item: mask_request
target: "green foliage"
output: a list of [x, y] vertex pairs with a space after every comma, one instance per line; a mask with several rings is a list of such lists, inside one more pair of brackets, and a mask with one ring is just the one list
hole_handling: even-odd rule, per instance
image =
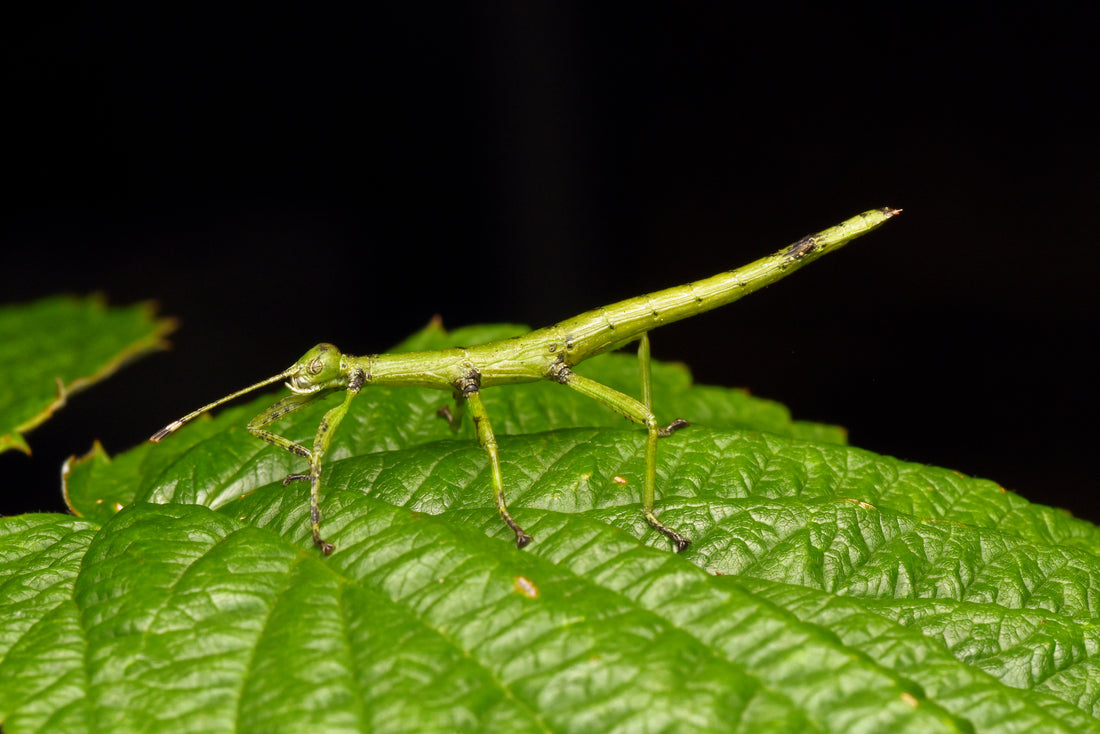
[[0, 307], [0, 361], [3, 365], [4, 380], [0, 380], [0, 452], [15, 449], [31, 453], [23, 434], [38, 426], [64, 405], [69, 395], [109, 376], [124, 363], [149, 351], [165, 347], [163, 337], [176, 327], [171, 319], [154, 319], [151, 304], [139, 304], [123, 308], [110, 308], [98, 297], [77, 298], [60, 296], [29, 304]]
[[[0, 520], [0, 719], [6, 732], [300, 731], [1099, 732], [1100, 534], [1095, 526], [1012, 495], [993, 483], [848, 447], [838, 429], [792, 422], [783, 407], [733, 390], [693, 387], [683, 367], [655, 364], [654, 395], [659, 418], [688, 417], [694, 425], [660, 441], [659, 516], [694, 540], [682, 556], [639, 517], [643, 435], [612, 412], [553, 383], [497, 388], [484, 392], [498, 436], [511, 509], [536, 540], [520, 552], [493, 507], [486, 457], [469, 432], [455, 437], [434, 414], [448, 396], [434, 391], [366, 389], [344, 422], [325, 467], [325, 533], [338, 550], [324, 559], [310, 542], [306, 484], [279, 482], [302, 461], [253, 439], [243, 427], [272, 397], [196, 422], [160, 445], [147, 444], [111, 459], [99, 448], [67, 468], [66, 495], [77, 516], [30, 515]], [[578, 371], [631, 393], [638, 389], [634, 356], [614, 354], [593, 359]], [[416, 350], [497, 338], [501, 327], [445, 333], [433, 326], [402, 346]], [[324, 406], [305, 409], [279, 424], [291, 438], [311, 437]]]

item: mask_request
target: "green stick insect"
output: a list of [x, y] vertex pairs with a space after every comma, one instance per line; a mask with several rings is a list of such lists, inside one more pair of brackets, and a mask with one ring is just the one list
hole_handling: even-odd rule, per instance
[[[680, 418], [665, 426], [659, 425], [651, 407], [649, 330], [725, 305], [784, 277], [812, 261], [883, 224], [902, 210], [883, 208], [862, 213], [835, 226], [803, 238], [772, 255], [742, 267], [684, 285], [621, 301], [518, 337], [472, 346], [433, 351], [363, 356], [346, 355], [330, 344], [317, 344], [287, 370], [216, 401], [166, 426], [149, 439], [156, 443], [209, 409], [282, 379], [293, 394], [276, 402], [251, 420], [247, 427], [254, 436], [308, 460], [308, 473], [287, 475], [283, 484], [308, 479], [310, 486], [310, 514], [313, 543], [327, 556], [335, 547], [322, 538], [320, 504], [322, 460], [353, 399], [368, 385], [425, 387], [452, 391], [457, 405], [453, 414], [447, 407], [439, 412], [456, 430], [466, 409], [471, 415], [479, 442], [489, 456], [494, 500], [502, 520], [513, 530], [517, 547], [524, 548], [532, 539], [512, 517], [506, 503], [497, 442], [480, 393], [485, 388], [543, 380], [557, 382], [598, 401], [646, 429], [642, 513], [650, 526], [667, 537], [679, 553], [689, 545], [689, 539], [661, 522], [654, 513], [656, 482], [656, 452], [658, 440], [689, 424]], [[573, 372], [573, 366], [590, 357], [622, 346], [639, 340], [642, 401]], [[310, 449], [264, 427], [328, 394], [343, 390], [345, 399], [323, 416]]]

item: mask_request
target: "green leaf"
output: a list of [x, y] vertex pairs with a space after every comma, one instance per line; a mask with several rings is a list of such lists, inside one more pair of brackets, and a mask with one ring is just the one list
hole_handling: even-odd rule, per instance
[[[471, 437], [454, 437], [434, 414], [446, 395], [419, 390], [365, 390], [343, 427], [325, 470], [324, 529], [338, 551], [324, 558], [311, 545], [305, 486], [279, 481], [301, 461], [264, 447], [242, 428], [271, 398], [189, 425], [170, 440], [110, 458], [100, 449], [67, 467], [68, 501], [86, 517], [31, 515], [0, 520], [0, 718], [5, 732], [284, 731], [1099, 732], [1100, 538], [1096, 526], [1025, 501], [995, 484], [833, 443], [798, 439], [783, 409], [735, 391], [692, 387], [684, 369], [664, 364], [654, 371], [658, 414], [712, 417], [661, 441], [658, 466], [660, 518], [694, 540], [687, 552], [676, 556], [640, 516], [641, 433], [555, 385], [487, 390], [513, 513], [536, 540], [518, 551], [493, 506], [486, 457]], [[638, 366], [630, 355], [607, 355], [588, 362], [588, 374], [632, 391]], [[289, 436], [310, 436], [320, 413], [287, 419]], [[431, 328], [404, 345], [435, 349], [443, 331]], [[457, 332], [469, 344], [500, 333]]]
[[55, 297], [24, 305], [0, 307], [0, 360], [4, 365], [4, 380], [0, 382], [0, 452], [14, 448], [30, 454], [24, 434], [45, 421], [66, 403], [68, 396], [107, 377], [125, 363], [149, 351], [165, 347], [164, 336], [176, 327], [171, 319], [154, 319], [152, 304], [144, 303], [122, 308], [108, 308], [102, 298], [94, 296], [85, 298]]

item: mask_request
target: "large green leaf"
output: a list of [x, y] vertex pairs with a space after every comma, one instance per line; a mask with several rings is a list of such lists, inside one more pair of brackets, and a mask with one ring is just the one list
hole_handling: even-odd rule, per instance
[[[822, 440], [837, 432], [791, 423], [782, 408], [735, 391], [691, 388], [685, 370], [665, 365], [655, 371], [657, 413], [695, 418], [695, 426], [660, 441], [660, 517], [695, 541], [679, 556], [639, 517], [641, 434], [556, 384], [486, 390], [500, 445], [512, 510], [536, 541], [520, 552], [493, 508], [485, 455], [470, 437], [453, 437], [434, 413], [446, 396], [417, 390], [366, 390], [344, 427], [325, 472], [325, 533], [338, 550], [326, 559], [311, 546], [304, 487], [278, 481], [301, 461], [264, 447], [241, 428], [270, 398], [192, 425], [161, 445], [147, 445], [112, 459], [100, 450], [68, 467], [68, 500], [85, 517], [30, 515], [0, 521], [0, 719], [6, 732], [560, 731], [929, 732], [945, 731], [1099, 732], [1100, 534], [1095, 526], [1007, 493], [996, 484]], [[609, 354], [586, 365], [588, 374], [630, 390], [637, 380], [633, 357]], [[289, 436], [309, 436], [318, 414], [290, 420]], [[446, 337], [436, 329], [404, 346], [438, 346]], [[452, 336], [469, 344], [489, 332], [466, 332]]]
[[0, 307], [0, 361], [3, 365], [4, 380], [0, 380], [0, 452], [15, 449], [31, 453], [23, 435], [42, 423], [65, 404], [68, 396], [110, 375], [126, 362], [148, 351], [165, 347], [163, 337], [176, 327], [171, 319], [154, 319], [152, 305], [144, 303], [122, 308], [108, 308], [100, 297], [77, 298], [61, 296], [42, 300], [29, 304]]

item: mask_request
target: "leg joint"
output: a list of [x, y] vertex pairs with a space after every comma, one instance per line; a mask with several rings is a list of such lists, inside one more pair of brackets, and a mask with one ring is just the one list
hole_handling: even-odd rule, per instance
[[358, 392], [367, 381], [367, 375], [362, 368], [357, 368], [351, 372], [349, 380], [348, 389], [354, 392]]
[[558, 382], [566, 386], [572, 380], [573, 373], [569, 366], [562, 361], [556, 361], [549, 369], [547, 373], [548, 379]]
[[476, 368], [472, 368], [460, 377], [455, 383], [456, 392], [463, 397], [467, 397], [472, 394], [480, 392], [481, 382], [481, 374]]

